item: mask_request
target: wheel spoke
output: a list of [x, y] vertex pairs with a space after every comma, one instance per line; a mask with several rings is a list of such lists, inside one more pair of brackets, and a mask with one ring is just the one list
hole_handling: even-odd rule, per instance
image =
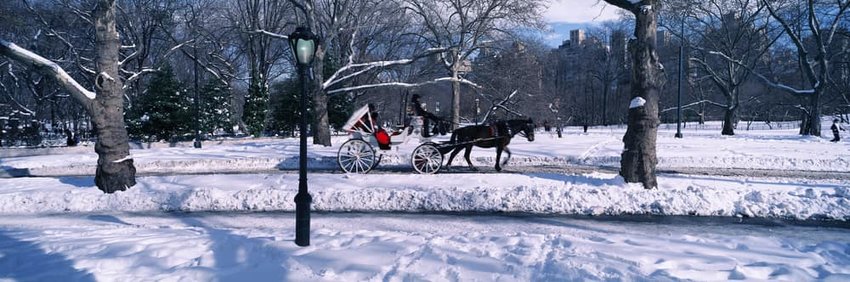
[[344, 143], [340, 148], [337, 161], [342, 170], [347, 173], [368, 173], [376, 163], [375, 159], [376, 155], [374, 150], [369, 144], [362, 140], [357, 139], [353, 139]]

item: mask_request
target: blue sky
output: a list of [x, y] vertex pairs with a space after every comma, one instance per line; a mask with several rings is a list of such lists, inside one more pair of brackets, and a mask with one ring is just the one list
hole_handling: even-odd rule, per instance
[[569, 38], [569, 30], [585, 27], [609, 20], [616, 19], [618, 8], [606, 4], [602, 1], [594, 0], [552, 0], [549, 7], [544, 14], [546, 21], [549, 22], [552, 32], [544, 36], [550, 46], [557, 47], [560, 43]]

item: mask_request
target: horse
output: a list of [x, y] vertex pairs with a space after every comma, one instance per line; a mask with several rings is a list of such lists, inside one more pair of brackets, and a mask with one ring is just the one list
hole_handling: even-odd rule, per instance
[[[461, 149], [465, 149], [464, 156], [470, 168], [477, 171], [471, 162], [470, 157], [471, 150], [473, 146], [485, 148], [496, 148], [496, 162], [495, 167], [496, 171], [501, 171], [501, 165], [506, 163], [510, 159], [511, 153], [507, 146], [515, 135], [519, 134], [527, 138], [529, 142], [534, 142], [534, 125], [532, 119], [514, 119], [510, 120], [497, 121], [489, 125], [475, 125], [458, 128], [453, 131], [450, 141], [451, 144], [461, 144], [463, 145], [454, 147], [446, 166], [450, 166], [455, 156], [459, 153]], [[504, 163], [500, 163], [500, 159], [502, 151], [508, 152], [508, 156]]]

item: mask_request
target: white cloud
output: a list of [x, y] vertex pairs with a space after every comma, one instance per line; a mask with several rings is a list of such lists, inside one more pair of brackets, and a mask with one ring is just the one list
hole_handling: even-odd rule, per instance
[[567, 22], [576, 23], [597, 22], [615, 19], [617, 18], [617, 11], [619, 8], [607, 4], [603, 1], [599, 0], [551, 0], [550, 7], [544, 14], [545, 19], [550, 22]]

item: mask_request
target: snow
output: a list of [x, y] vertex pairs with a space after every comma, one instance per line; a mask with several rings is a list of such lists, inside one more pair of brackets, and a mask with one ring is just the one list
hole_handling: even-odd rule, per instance
[[634, 97], [630, 102], [629, 108], [632, 109], [642, 107], [645, 105], [646, 101], [644, 98], [640, 97]]
[[747, 225], [704, 222], [678, 224], [619, 221], [599, 221], [558, 217], [355, 214], [332, 215], [314, 214], [310, 247], [300, 248], [294, 244], [294, 216], [290, 214], [132, 214], [112, 213], [32, 217], [4, 216], [0, 229], [0, 277], [15, 280], [109, 281], [170, 280], [210, 281], [512, 281], [618, 280], [637, 281], [706, 280], [788, 280], [793, 281], [846, 280], [850, 271], [846, 230], [827, 228], [816, 229], [773, 225], [769, 228]]
[[[472, 159], [483, 171], [474, 173], [462, 168], [434, 175], [414, 175], [407, 160], [414, 144], [396, 147], [370, 175], [341, 174], [336, 167], [336, 151], [346, 136], [333, 137], [337, 147], [309, 146], [308, 186], [313, 198], [311, 247], [301, 248], [294, 245], [294, 197], [298, 189], [298, 173], [277, 171], [297, 168], [298, 139], [254, 139], [205, 142], [202, 150], [183, 143], [136, 144], [131, 152], [139, 173], [170, 173], [137, 177], [138, 184], [127, 191], [108, 195], [97, 190], [92, 176], [97, 157], [91, 147], [0, 150], [2, 171], [19, 171], [52, 177], [0, 178], [0, 280], [135, 281], [139, 280], [388, 281], [415, 280], [441, 281], [684, 280], [850, 280], [850, 240], [845, 229], [850, 216], [850, 179], [817, 179], [805, 177], [736, 177], [660, 173], [657, 190], [645, 190], [638, 184], [629, 184], [603, 167], [618, 166], [623, 127], [598, 127], [584, 133], [578, 128], [566, 128], [563, 139], [540, 131], [532, 143], [518, 137], [511, 144], [513, 156], [504, 173], [493, 172], [493, 150], [474, 149]], [[719, 123], [685, 126], [683, 139], [672, 138], [676, 125], [661, 125], [658, 137], [659, 169], [766, 169], [805, 173], [837, 171], [846, 173], [850, 158], [850, 142], [830, 143], [827, 137], [800, 137], [794, 128], [746, 131], [739, 128], [735, 136], [719, 136]], [[822, 225], [833, 221], [845, 228], [790, 226], [776, 220]], [[557, 167], [590, 166], [590, 172], [558, 172]], [[555, 170], [517, 173], [542, 164]], [[206, 173], [201, 175], [175, 175], [171, 173]]]
[[113, 161], [113, 163], [118, 163], [123, 162], [128, 160], [132, 160], [134, 158], [130, 155], [127, 156], [117, 160]]

